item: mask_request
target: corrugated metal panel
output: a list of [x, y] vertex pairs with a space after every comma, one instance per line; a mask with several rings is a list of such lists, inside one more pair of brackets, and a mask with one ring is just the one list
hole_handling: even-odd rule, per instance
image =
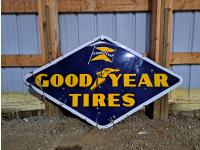
[[92, 14], [85, 13], [83, 14], [60, 14], [59, 17], [60, 28], [61, 42], [61, 50], [63, 54], [70, 51], [84, 43], [92, 39], [97, 36], [102, 35], [100, 34], [106, 35], [126, 45], [131, 48], [136, 50], [140, 52], [148, 51], [150, 46], [150, 14], [146, 13], [118, 13], [114, 14], [110, 13], [103, 13]]
[[38, 25], [37, 16], [35, 15], [30, 14], [28, 15], [17, 15], [3, 14], [1, 15], [2, 19], [2, 45], [2, 54], [38, 54], [40, 51], [38, 31]]
[[7, 93], [8, 89], [7, 88], [6, 73], [6, 69], [5, 68], [1, 68], [1, 92]]
[[[195, 12], [193, 15], [193, 32], [192, 47], [192, 52], [200, 52], [200, 12]], [[196, 82], [199, 81], [200, 69], [200, 65], [192, 65], [191, 68], [191, 74], [190, 79], [191, 77], [190, 84], [190, 88], [200, 88], [200, 82]]]
[[[200, 52], [200, 25], [199, 27], [200, 21], [200, 12], [175, 12], [173, 16], [173, 29], [172, 46], [172, 50], [175, 52]], [[198, 89], [200, 88], [200, 84], [198, 81], [198, 77], [200, 74], [200, 65], [176, 65], [172, 67], [174, 71], [181, 75], [184, 79], [184, 83], [181, 88], [188, 89], [187, 92], [182, 93], [184, 97], [189, 97], [191, 94], [192, 89]]]
[[[38, 54], [40, 51], [38, 29], [38, 24], [37, 15], [33, 14], [23, 15], [19, 14], [21, 15], [1, 14], [2, 20], [2, 25], [1, 29], [2, 31], [1, 35], [2, 39], [2, 45], [1, 50], [2, 48], [2, 54]], [[26, 73], [31, 71], [35, 69], [36, 68], [2, 68], [2, 78], [1, 80], [2, 92], [18, 92], [27, 93], [27, 87], [24, 85], [23, 80], [23, 75]]]
[[116, 28], [115, 23], [116, 25], [116, 15], [112, 14], [97, 14], [96, 21], [97, 22], [98, 22], [96, 30], [97, 30], [97, 35], [104, 34], [102, 35], [106, 35], [112, 38], [115, 38], [115, 34]]
[[2, 45], [1, 50], [2, 54], [11, 54], [15, 53], [16, 54], [20, 54], [19, 49], [20, 49], [18, 37], [17, 21], [16, 17], [17, 19], [16, 15], [1, 15], [2, 23], [1, 22], [2, 28], [1, 26], [2, 34], [1, 32]]

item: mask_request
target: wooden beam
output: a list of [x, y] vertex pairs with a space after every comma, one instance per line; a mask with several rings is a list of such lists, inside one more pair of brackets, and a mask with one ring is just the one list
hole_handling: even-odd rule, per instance
[[56, 0], [38, 0], [38, 6], [39, 10], [40, 10], [38, 15], [39, 17], [39, 23], [40, 39], [42, 54], [43, 64], [45, 64], [51, 61], [61, 55], [60, 46], [59, 31], [58, 20], [58, 16], [57, 5]]
[[163, 32], [164, 30], [163, 35], [163, 47], [160, 48], [164, 49], [160, 51], [163, 51], [161, 57], [160, 64], [165, 67], [168, 68], [170, 68], [170, 62], [171, 46], [171, 41], [172, 27], [173, 21], [172, 23], [173, 19], [172, 21], [173, 15], [173, 0], [166, 0], [164, 11], [164, 27]]
[[[163, 1], [161, 0], [152, 0], [152, 17], [151, 34], [151, 49], [149, 55], [150, 58], [156, 62], [159, 63], [160, 59], [160, 50], [162, 38], [161, 26], [163, 25], [163, 21], [160, 21], [163, 19], [162, 12], [163, 14], [162, 4], [163, 6]], [[159, 119], [160, 119], [161, 111], [160, 113], [161, 105], [161, 100], [158, 100], [156, 101], [148, 106], [147, 106], [145, 111], [146, 115], [150, 117], [150, 118]]]
[[[59, 35], [58, 22], [58, 21], [57, 0], [38, 0], [38, 9], [39, 23], [40, 39], [42, 54], [42, 60], [44, 64], [45, 64], [52, 61], [53, 59], [57, 58], [60, 53]], [[49, 116], [58, 116], [60, 115], [59, 108], [50, 102], [48, 101], [46, 101], [46, 115]]]
[[[44, 64], [42, 60], [42, 55], [38, 54], [32, 54], [28, 55], [2, 55], [1, 58], [2, 63], [2, 67], [26, 67], [37, 66], [41, 66]], [[167, 55], [170, 55], [167, 57], [171, 59], [168, 62], [167, 60], [168, 64], [167, 67], [169, 67], [169, 63], [171, 65], [184, 65], [193, 64], [200, 64], [200, 52], [173, 52]], [[149, 53], [142, 53], [142, 55], [146, 57], [150, 55]], [[170, 44], [168, 43], [166, 46], [167, 46]]]
[[160, 50], [159, 52], [160, 42], [160, 30], [161, 26], [160, 22], [161, 10], [161, 1], [159, 0], [154, 0], [156, 1], [153, 0], [152, 3], [152, 10], [151, 23], [152, 21], [151, 30], [151, 50], [149, 54], [149, 57], [156, 62], [159, 63], [159, 54]]
[[[38, 15], [39, 21], [39, 26], [40, 40], [40, 44], [42, 55], [42, 60], [43, 64], [45, 64], [51, 61], [52, 59], [51, 45], [50, 36], [50, 26], [49, 19], [50, 21], [49, 14], [49, 9], [46, 5], [46, 1], [42, 0], [38, 0], [38, 7], [39, 11]], [[48, 16], [47, 14], [48, 12]]]
[[75, 1], [69, 0], [59, 0], [58, 4], [58, 8], [59, 12], [121, 12], [140, 11], [149, 11], [151, 6], [150, 5], [149, 0], [73, 0]]
[[[172, 24], [173, 6], [173, 0], [166, 0], [164, 6], [163, 10], [164, 9], [163, 15], [164, 20], [162, 22], [164, 23], [163, 28], [161, 31], [162, 35], [162, 43], [160, 49], [160, 59], [159, 63], [163, 66], [167, 68], [170, 68], [170, 54], [171, 40], [172, 28]], [[167, 94], [161, 98], [160, 101], [160, 119], [165, 120], [169, 119], [168, 118], [168, 113], [169, 105], [168, 103], [169, 95]]]
[[18, 111], [25, 111], [40, 110], [44, 110], [45, 106], [43, 102], [44, 101], [39, 101], [36, 97], [29, 94], [12, 93], [10, 92], [8, 93], [1, 93], [1, 103], [2, 111], [5, 112], [12, 112], [17, 110]]
[[[69, 12], [73, 13], [82, 12], [123, 12], [142, 11], [150, 11], [152, 6], [151, 5], [151, 0], [58, 0], [58, 12]], [[2, 13], [37, 13], [38, 11], [37, 0], [2, 0]], [[176, 11], [185, 10], [200, 10], [200, 1], [198, 0], [174, 0], [173, 10], [178, 10]]]
[[[149, 58], [153, 60], [158, 63], [159, 63], [159, 52], [160, 42], [160, 28], [161, 8], [161, 1], [159, 0], [152, 0], [152, 7], [151, 24], [151, 49], [149, 53]], [[158, 118], [160, 109], [159, 105], [160, 101], [156, 102], [155, 102], [145, 107], [145, 113], [148, 117], [153, 118]], [[155, 110], [157, 111], [154, 111]]]
[[171, 64], [175, 65], [176, 64], [200, 64], [200, 52], [174, 52], [170, 54], [170, 58], [171, 60], [170, 59]]
[[49, 0], [49, 4], [50, 12], [49, 11], [50, 19], [50, 27], [51, 33], [52, 49], [52, 55], [53, 59], [55, 59], [61, 55], [60, 44], [59, 26], [58, 21], [58, 8], [56, 7], [57, 5], [57, 0]]
[[[151, 40], [151, 50], [149, 54], [150, 58], [158, 63], [163, 66], [168, 68], [170, 65], [169, 55], [170, 53], [171, 30], [172, 20], [172, 15], [173, 1], [171, 0], [153, 0], [152, 3], [152, 19]], [[168, 95], [166, 95], [161, 98], [153, 103], [146, 107], [146, 115], [153, 118], [158, 119], [166, 120], [168, 117]]]
[[173, 5], [173, 10], [179, 11], [181, 10], [185, 11], [183, 10], [200, 10], [200, 0], [174, 0]]
[[23, 67], [21, 66], [25, 67], [36, 66], [41, 66], [42, 64], [42, 56], [38, 54], [38, 55], [36, 54], [34, 55], [2, 55], [1, 57], [1, 61], [2, 67]]
[[1, 3], [2, 13], [37, 13], [38, 9], [37, 6], [37, 0], [2, 0]]
[[[148, 2], [151, 0], [111, 0], [113, 1], [107, 0], [58, 0], [57, 4], [59, 13], [60, 12], [87, 12], [120, 12], [139, 11], [146, 11], [150, 10], [151, 4]], [[39, 8], [37, 6], [37, 0], [2, 0], [2, 13], [37, 13]]]

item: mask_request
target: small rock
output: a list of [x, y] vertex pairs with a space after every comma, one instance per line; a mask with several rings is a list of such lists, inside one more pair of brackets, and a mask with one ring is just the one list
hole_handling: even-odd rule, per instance
[[146, 131], [142, 131], [138, 132], [139, 136], [140, 135], [150, 134]]
[[200, 148], [197, 144], [195, 147], [194, 145], [194, 150], [200, 150]]
[[194, 115], [194, 111], [182, 111], [181, 114], [183, 116], [193, 117]]
[[28, 122], [28, 119], [26, 118], [23, 119], [24, 122]]

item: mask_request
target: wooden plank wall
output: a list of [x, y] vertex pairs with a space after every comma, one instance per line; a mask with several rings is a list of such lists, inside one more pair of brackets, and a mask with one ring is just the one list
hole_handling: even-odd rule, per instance
[[197, 109], [198, 106], [200, 110], [200, 85], [198, 81], [199, 79], [200, 69], [200, 65], [193, 64], [189, 65], [187, 63], [189, 60], [192, 64], [193, 62], [191, 61], [199, 59], [199, 57], [195, 57], [191, 54], [191, 59], [184, 58], [186, 54], [194, 53], [199, 52], [200, 52], [200, 30], [199, 26], [200, 20], [200, 11], [185, 11], [181, 12], [179, 11], [175, 11], [173, 17], [173, 23], [172, 48], [171, 48], [173, 53], [175, 54], [177, 53], [181, 53], [181, 59], [179, 59], [179, 62], [183, 64], [176, 65], [172, 65], [171, 69], [175, 72], [177, 72], [182, 76], [184, 80], [183, 85], [179, 88], [171, 92], [169, 102], [171, 107], [170, 107], [173, 112], [177, 112], [182, 110], [193, 110]]
[[[126, 2], [118, 0], [110, 1], [105, 0], [103, 1], [97, 0], [95, 4], [94, 1], [78, 0], [80, 1], [60, 0], [57, 5], [58, 5], [58, 12], [120, 12], [141, 11], [150, 11], [152, 8], [151, 4], [152, 5], [150, 0], [144, 0], [126, 1]], [[2, 13], [38, 13], [38, 9], [37, 0], [2, 0]], [[184, 63], [191, 64], [199, 64], [200, 62], [199, 56], [200, 54], [199, 52], [193, 52], [189, 53], [171, 53], [170, 64], [183, 64], [183, 59], [179, 59], [183, 56], [184, 56]], [[35, 60], [37, 60], [39, 56], [31, 55], [27, 55], [25, 59], [30, 58], [31, 58], [32, 62], [27, 64], [23, 59], [18, 59], [19, 56], [16, 55], [12, 56], [8, 56], [10, 58], [6, 58], [7, 56], [3, 54], [2, 59], [2, 66], [12, 66], [11, 62], [15, 62], [16, 66], [28, 66], [32, 64], [34, 66], [42, 65], [42, 61], [40, 60], [36, 62]], [[196, 0], [174, 0], [173, 3], [173, 10], [199, 10], [200, 6], [200, 1]], [[131, 6], [128, 10], [126, 6]], [[93, 8], [92, 10], [90, 5], [92, 4]], [[117, 8], [120, 6], [120, 9]], [[198, 59], [193, 59], [193, 58], [197, 58]], [[80, 8], [84, 7], [84, 9]], [[18, 62], [21, 61], [23, 62]]]
[[[200, 10], [200, 1], [196, 0], [154, 0], [156, 1], [148, 0], [129, 0], [125, 1], [117, 0], [109, 1], [111, 0], [96, 0], [92, 1], [84, 0], [73, 0], [75, 1], [67, 0], [2, 0], [2, 13], [6, 14], [19, 13], [39, 13], [39, 22], [40, 40], [41, 54], [10, 55], [6, 54], [2, 55], [2, 67], [23, 67], [40, 66], [50, 61], [60, 55], [60, 48], [58, 30], [58, 13], [72, 13], [92, 12], [90, 13], [99, 12], [134, 12], [139, 11], [152, 12], [152, 34], [151, 41], [152, 45], [151, 48], [150, 57], [159, 63], [168, 68], [170, 64], [200, 64], [200, 52], [170, 52], [171, 39], [172, 17], [172, 11], [195, 10]], [[152, 113], [154, 118], [158, 118], [162, 119], [166, 118], [168, 104], [166, 96], [163, 101], [158, 101], [159, 104], [155, 104], [154, 109]], [[55, 110], [53, 107], [48, 110], [52, 112], [48, 114], [53, 114]]]

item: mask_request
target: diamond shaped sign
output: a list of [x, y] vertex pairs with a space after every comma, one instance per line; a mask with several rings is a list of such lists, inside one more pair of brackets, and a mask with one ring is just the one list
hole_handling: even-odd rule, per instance
[[25, 80], [26, 84], [32, 87], [35, 91], [44, 96], [53, 102], [81, 118], [85, 120], [89, 123], [100, 128], [107, 128], [119, 122], [125, 118], [169, 92], [182, 84], [182, 78], [178, 75], [136, 52], [117, 42], [105, 36], [100, 36], [86, 43], [72, 51], [39, 68], [25, 76]]

